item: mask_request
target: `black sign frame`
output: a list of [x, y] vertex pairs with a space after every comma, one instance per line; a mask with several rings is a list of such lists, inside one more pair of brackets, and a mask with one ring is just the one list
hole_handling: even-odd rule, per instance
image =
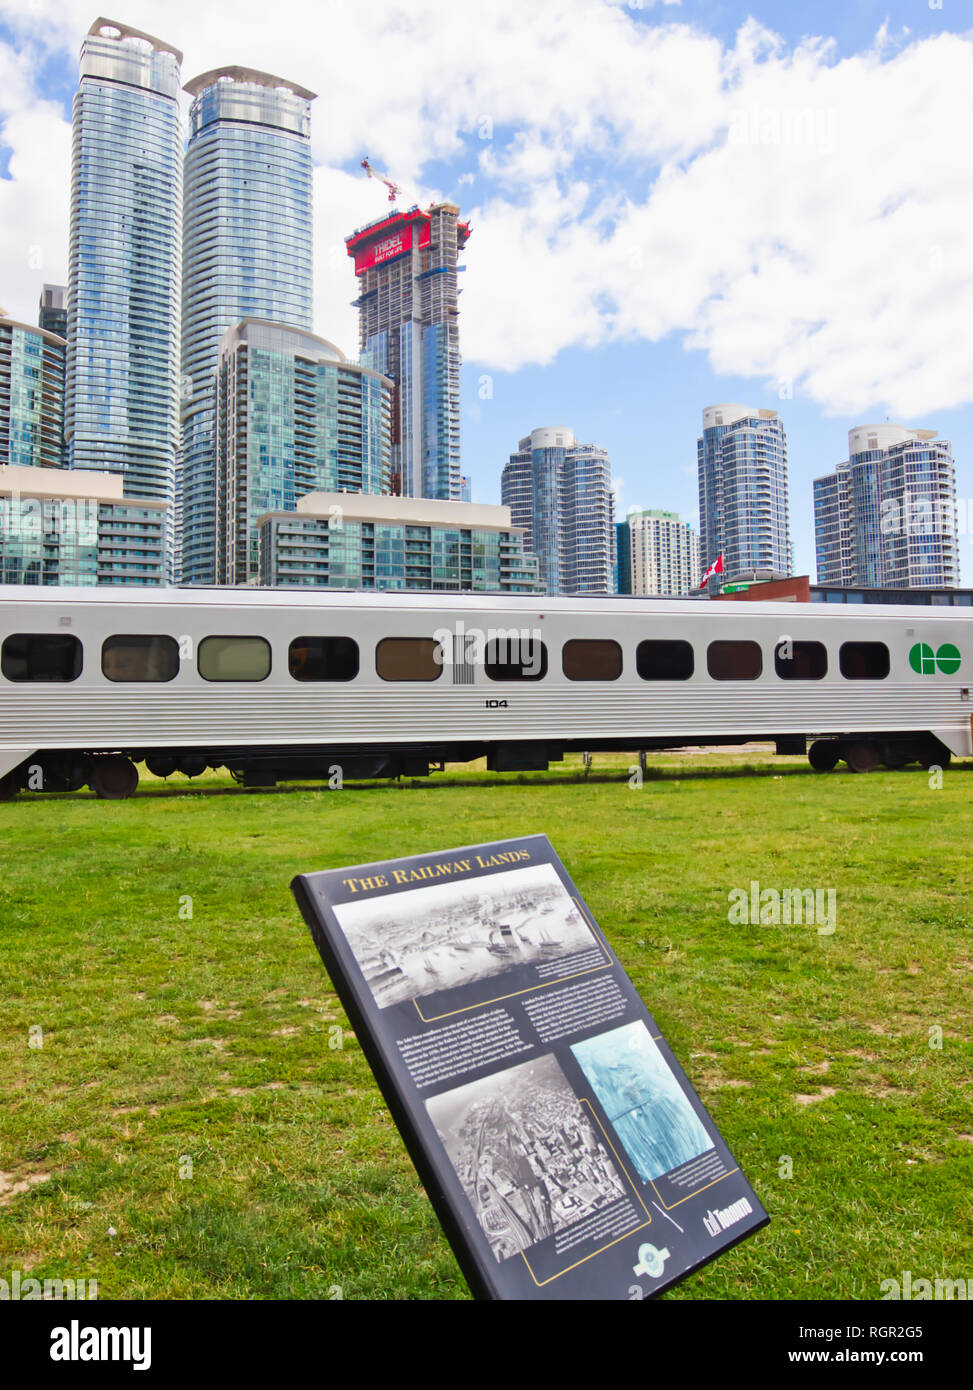
[[534, 835], [294, 877], [291, 887], [345, 1012], [475, 1298], [653, 1298], [767, 1224], [770, 1220], [545, 835]]

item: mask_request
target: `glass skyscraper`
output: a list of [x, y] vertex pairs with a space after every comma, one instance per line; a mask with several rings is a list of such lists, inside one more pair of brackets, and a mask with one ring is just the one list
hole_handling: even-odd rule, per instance
[[39, 302], [38, 323], [40, 328], [52, 333], [65, 340], [67, 336], [67, 286], [44, 284]]
[[217, 578], [217, 530], [216, 402], [218, 360], [223, 333], [246, 317], [257, 317], [310, 330], [312, 319], [312, 164], [310, 148], [310, 104], [315, 94], [283, 79], [247, 68], [228, 67], [208, 72], [185, 85], [193, 98], [184, 175], [181, 420], [182, 432], [178, 507], [181, 539], [180, 576], [187, 583], [215, 583]]
[[0, 466], [62, 468], [64, 463], [64, 446], [63, 442], [65, 351], [64, 339], [51, 332], [0, 316]]
[[166, 43], [121, 24], [98, 19], [85, 38], [81, 52], [79, 88], [74, 98], [65, 411], [65, 430], [70, 468], [121, 473], [125, 496], [173, 504], [178, 433], [179, 243], [182, 147], [178, 101], [181, 53]]
[[834, 472], [814, 480], [816, 560], [818, 583], [870, 588], [921, 587], [950, 587], [959, 584], [955, 471], [950, 443], [936, 438], [936, 430], [911, 430], [897, 424], [885, 423], [857, 427], [849, 431], [849, 456]]
[[284, 324], [248, 318], [225, 334], [219, 361], [217, 443], [218, 581], [227, 584], [256, 583], [260, 571], [257, 519], [269, 511], [292, 511], [301, 497], [311, 492], [380, 494], [389, 492], [392, 384], [389, 379], [351, 362], [330, 342]]
[[703, 411], [703, 431], [697, 442], [700, 515], [700, 562], [704, 572], [722, 553], [725, 572], [708, 580], [708, 591], [721, 590], [724, 582], [757, 569], [787, 577], [792, 571], [792, 553], [789, 528], [786, 439], [783, 425], [776, 411], [732, 404], [710, 406]]
[[510, 508], [513, 524], [523, 529], [525, 549], [539, 557], [540, 578], [550, 594], [612, 593], [614, 589], [615, 537], [610, 462], [607, 452], [598, 446], [578, 443], [572, 431], [562, 427], [543, 427], [524, 437], [502, 472], [501, 502]]
[[470, 235], [469, 224], [459, 221], [459, 207], [446, 203], [388, 214], [346, 238], [347, 253], [354, 258], [359, 287], [358, 297], [361, 363], [393, 380], [392, 491], [403, 496], [460, 501], [463, 495], [460, 449], [460, 369], [458, 288], [459, 256]]

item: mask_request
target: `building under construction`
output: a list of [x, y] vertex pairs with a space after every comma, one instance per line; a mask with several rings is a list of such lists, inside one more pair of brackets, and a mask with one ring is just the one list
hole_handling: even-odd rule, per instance
[[460, 414], [460, 358], [458, 324], [458, 257], [470, 234], [469, 224], [459, 221], [459, 208], [449, 203], [392, 213], [358, 230], [345, 241], [359, 281], [360, 364], [390, 378], [394, 384], [392, 423], [392, 491], [407, 496], [461, 501]]

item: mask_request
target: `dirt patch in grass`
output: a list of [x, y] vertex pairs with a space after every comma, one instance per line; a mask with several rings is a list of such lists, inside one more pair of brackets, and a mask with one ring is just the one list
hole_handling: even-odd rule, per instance
[[34, 1186], [49, 1181], [51, 1174], [46, 1172], [39, 1172], [20, 1177], [13, 1173], [0, 1171], [0, 1206], [6, 1206], [17, 1196], [29, 1190]]
[[829, 1098], [837, 1093], [837, 1088], [828, 1086], [824, 1086], [815, 1094], [807, 1094], [801, 1093], [795, 1094], [794, 1099], [796, 1104], [804, 1106], [816, 1103]]

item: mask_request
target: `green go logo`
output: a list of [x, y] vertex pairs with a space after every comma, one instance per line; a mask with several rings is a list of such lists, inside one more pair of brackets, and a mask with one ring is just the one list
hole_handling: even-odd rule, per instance
[[957, 647], [950, 643], [945, 643], [934, 653], [932, 647], [925, 643], [917, 643], [911, 649], [909, 655], [910, 667], [919, 674], [935, 674], [937, 669], [944, 674], [953, 674], [960, 668], [961, 656]]

